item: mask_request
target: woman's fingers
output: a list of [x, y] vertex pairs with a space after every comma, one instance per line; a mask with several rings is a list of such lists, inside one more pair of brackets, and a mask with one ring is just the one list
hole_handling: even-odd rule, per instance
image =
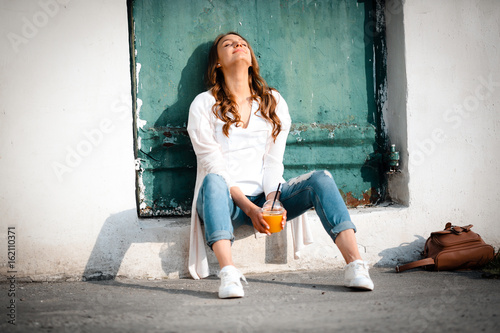
[[286, 210], [284, 210], [282, 219], [281, 224], [282, 230], [284, 229], [287, 219], [287, 214]]
[[263, 217], [261, 213], [259, 214], [259, 218], [260, 224], [262, 227], [262, 231], [260, 231], [269, 235], [271, 234], [268, 229], [269, 229], [269, 226]]
[[251, 218], [253, 224], [256, 230], [260, 232], [261, 233], [265, 233], [269, 235], [270, 234], [269, 230], [268, 232], [269, 226], [264, 219], [261, 212], [260, 208], [256, 210]]

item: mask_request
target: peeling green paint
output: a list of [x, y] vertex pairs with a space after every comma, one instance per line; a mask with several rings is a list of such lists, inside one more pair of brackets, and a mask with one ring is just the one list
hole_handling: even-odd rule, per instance
[[189, 105], [196, 95], [204, 90], [203, 79], [209, 48], [213, 40], [218, 34], [233, 30], [243, 34], [251, 43], [259, 60], [262, 75], [270, 85], [278, 89], [288, 102], [293, 122], [285, 154], [285, 178], [290, 178], [314, 169], [328, 169], [334, 176], [340, 191], [365, 204], [368, 190], [371, 198], [383, 195], [382, 159], [379, 152], [385, 145], [377, 96], [384, 93], [384, 88], [375, 90], [383, 71], [373, 74], [377, 66], [374, 48], [376, 36], [367, 29], [373, 26], [375, 5], [373, 1], [329, 0], [266, 0], [240, 1], [218, 0], [167, 1], [135, 0], [132, 6], [135, 41], [132, 53], [136, 66], [136, 97], [139, 102], [137, 135], [138, 183], [143, 184], [139, 190], [141, 214], [145, 216], [168, 215], [185, 215], [190, 213], [196, 170], [196, 161], [186, 130]]

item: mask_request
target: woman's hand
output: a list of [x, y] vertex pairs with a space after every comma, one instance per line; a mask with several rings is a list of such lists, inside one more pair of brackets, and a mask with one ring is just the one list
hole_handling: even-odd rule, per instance
[[[269, 235], [271, 234], [269, 231], [269, 226], [264, 219], [262, 214], [261, 207], [259, 207], [253, 203], [244, 195], [239, 187], [235, 186], [230, 188], [230, 193], [232, 198], [238, 207], [240, 207], [247, 216], [249, 216], [255, 229], [259, 232]], [[283, 215], [282, 224], [282, 230], [286, 222], [286, 210]]]
[[[276, 199], [279, 200], [281, 192], [279, 192], [277, 196], [276, 195], [276, 191], [273, 191], [267, 195], [266, 200], [274, 200], [275, 196], [276, 196]], [[286, 210], [284, 210], [282, 222], [282, 230], [284, 229], [287, 219], [287, 214]]]
[[[250, 212], [251, 215], [247, 214], [251, 219], [253, 225], [255, 229], [262, 233], [269, 235], [271, 234], [268, 229], [269, 229], [269, 226], [263, 217], [263, 215], [260, 207], [256, 206], [254, 207], [257, 207]], [[286, 210], [284, 210], [283, 217], [281, 223], [281, 230], [283, 230], [285, 226], [287, 219], [287, 214]]]
[[269, 227], [269, 226], [265, 220], [264, 220], [262, 212], [260, 207], [259, 207], [255, 205], [246, 214], [249, 216], [255, 229], [261, 233], [264, 233], [268, 235], [272, 234], [268, 231]]
[[287, 219], [287, 212], [284, 208], [283, 218], [281, 224], [282, 230], [284, 229]]

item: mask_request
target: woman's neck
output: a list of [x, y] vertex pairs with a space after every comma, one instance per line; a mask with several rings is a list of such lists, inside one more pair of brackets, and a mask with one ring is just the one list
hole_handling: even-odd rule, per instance
[[248, 68], [245, 70], [233, 71], [229, 73], [224, 73], [224, 77], [226, 85], [229, 89], [237, 102], [245, 100], [251, 96], [251, 90], [249, 84]]

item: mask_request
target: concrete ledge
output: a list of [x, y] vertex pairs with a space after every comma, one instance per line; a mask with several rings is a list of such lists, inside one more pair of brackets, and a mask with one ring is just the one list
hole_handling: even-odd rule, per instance
[[[28, 263], [16, 276], [24, 281], [67, 281], [112, 279], [118, 276], [128, 278], [156, 280], [161, 279], [173, 279], [189, 277], [187, 265], [189, 242], [190, 218], [158, 218], [138, 219], [135, 210], [129, 210], [110, 216], [105, 222], [97, 234], [92, 235], [96, 240], [92, 248], [82, 247], [75, 243], [73, 262], [44, 262], [44, 270], [40, 269], [37, 260]], [[314, 243], [301, 250], [299, 259], [294, 259], [292, 235], [288, 223], [284, 232], [270, 236], [254, 237], [253, 228], [245, 226], [235, 231], [236, 240], [233, 246], [233, 256], [235, 263], [243, 273], [284, 272], [288, 271], [341, 269], [345, 264], [340, 252], [325, 231], [314, 210], [307, 213], [314, 239]], [[411, 215], [407, 207], [394, 205], [365, 208], [349, 209], [351, 216], [357, 228], [357, 238], [360, 251], [364, 259], [369, 261], [372, 265], [382, 267], [393, 267], [399, 263], [408, 262], [418, 259], [427, 235], [419, 234], [411, 226]], [[211, 250], [207, 248], [209, 264], [213, 274], [217, 273], [218, 269], [217, 261]], [[40, 252], [46, 256], [60, 249], [48, 246]], [[0, 280], [5, 279], [3, 267], [0, 272]]]
[[[121, 237], [129, 240], [118, 244], [117, 255], [102, 255], [101, 250], [95, 248], [83, 274], [84, 278], [111, 278], [117, 275], [130, 278], [157, 279], [188, 277], [187, 263], [190, 223], [189, 218], [160, 218], [158, 219], [137, 219], [126, 228], [126, 234]], [[302, 250], [299, 259], [294, 259], [292, 235], [288, 225], [284, 233], [267, 236], [255, 237], [251, 227], [243, 226], [235, 232], [236, 240], [233, 246], [233, 257], [236, 265], [245, 273], [279, 272], [301, 270], [341, 269], [345, 264], [339, 251], [323, 228], [315, 212], [307, 212], [314, 236], [314, 243]], [[395, 205], [385, 207], [377, 207], [350, 209], [351, 216], [358, 229], [357, 235], [359, 247], [364, 259], [370, 261], [373, 265], [387, 267], [416, 259], [423, 248], [424, 237], [418, 237], [411, 243], [401, 243], [401, 239], [409, 239], [404, 227], [408, 208]], [[211, 272], [216, 273], [218, 269], [217, 261], [211, 250], [207, 248], [208, 258]], [[106, 232], [103, 239], [109, 239]]]

